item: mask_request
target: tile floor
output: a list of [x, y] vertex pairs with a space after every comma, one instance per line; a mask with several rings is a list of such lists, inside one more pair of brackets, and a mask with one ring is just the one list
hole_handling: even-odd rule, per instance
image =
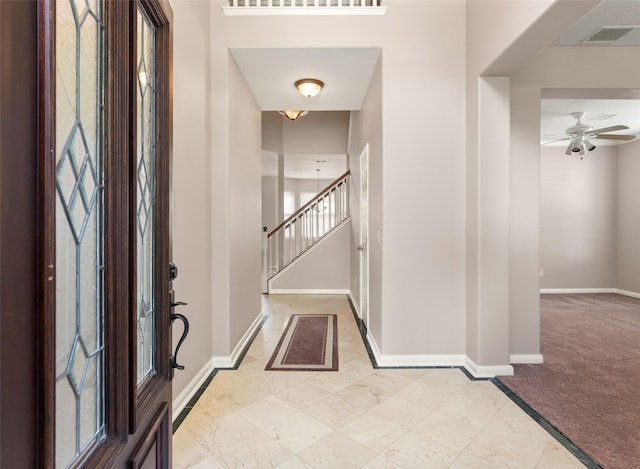
[[[237, 370], [220, 370], [173, 436], [173, 468], [371, 468], [491, 468], [544, 469], [585, 468], [582, 464], [489, 381], [471, 381], [459, 369], [373, 369], [346, 297], [342, 295], [302, 296], [264, 296], [263, 311], [268, 317]], [[291, 313], [338, 313], [339, 372], [263, 371]]]

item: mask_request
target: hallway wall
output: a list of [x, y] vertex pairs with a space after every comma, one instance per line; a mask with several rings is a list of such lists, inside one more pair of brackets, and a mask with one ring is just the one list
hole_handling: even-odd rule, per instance
[[[208, 62], [210, 48], [209, 37], [209, 7], [208, 2], [180, 0], [174, 0], [174, 59], [173, 82], [174, 92], [173, 111], [173, 199], [172, 224], [173, 258], [180, 272], [174, 284], [177, 300], [184, 301], [189, 305], [177, 310], [188, 317], [191, 327], [190, 332], [180, 351], [180, 361], [186, 365], [185, 371], [176, 371], [173, 383], [174, 399], [179, 399], [181, 394], [202, 368], [206, 367], [212, 356], [212, 298], [211, 294], [212, 274], [211, 227], [212, 216], [211, 205], [211, 182], [210, 135], [211, 115], [209, 103], [210, 99], [210, 80]], [[173, 329], [174, 348], [183, 330], [177, 322]]]

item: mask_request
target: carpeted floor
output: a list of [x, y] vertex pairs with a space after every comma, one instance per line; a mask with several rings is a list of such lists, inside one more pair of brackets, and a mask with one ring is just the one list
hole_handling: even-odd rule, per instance
[[640, 468], [640, 300], [614, 294], [555, 294], [541, 296], [541, 351], [546, 362], [542, 365], [515, 365], [515, 376], [499, 378], [503, 383], [590, 457], [605, 469], [621, 469]]

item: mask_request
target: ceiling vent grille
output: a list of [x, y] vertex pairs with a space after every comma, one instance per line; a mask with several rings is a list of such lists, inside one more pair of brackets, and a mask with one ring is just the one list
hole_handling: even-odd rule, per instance
[[635, 29], [635, 27], [603, 27], [587, 38], [582, 43], [589, 44], [595, 44], [612, 43], [617, 41], [621, 38]]
[[597, 121], [607, 120], [617, 115], [617, 114], [604, 113], [600, 113], [600, 114], [594, 116], [588, 119], [589, 120], [599, 120]]

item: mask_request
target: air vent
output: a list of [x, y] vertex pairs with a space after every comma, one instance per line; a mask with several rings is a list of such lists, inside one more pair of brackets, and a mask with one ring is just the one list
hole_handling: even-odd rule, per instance
[[617, 115], [617, 114], [600, 113], [600, 114], [594, 116], [588, 119], [589, 120], [593, 121], [596, 120], [601, 121], [609, 119]]
[[583, 41], [583, 43], [588, 44], [594, 44], [611, 43], [615, 42], [627, 34], [635, 29], [634, 27], [603, 27], [597, 31], [592, 35]]

